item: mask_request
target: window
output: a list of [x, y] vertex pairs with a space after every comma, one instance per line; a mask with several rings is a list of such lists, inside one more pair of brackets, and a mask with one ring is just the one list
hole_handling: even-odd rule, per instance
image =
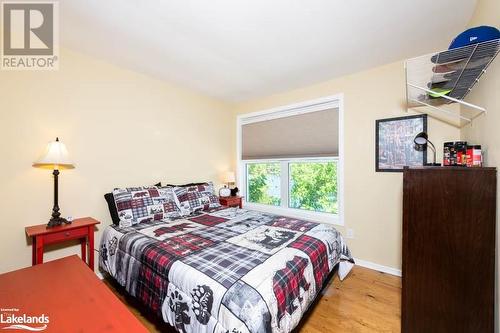
[[248, 185], [247, 190], [247, 201], [255, 203], [277, 206], [281, 206], [281, 186], [280, 163], [251, 163], [247, 164], [247, 181]]
[[299, 210], [332, 214], [338, 214], [337, 158], [296, 158], [260, 161], [245, 161], [246, 195], [246, 202], [250, 203], [295, 209]]
[[342, 110], [341, 95], [274, 109], [238, 116], [238, 183], [247, 208], [287, 216], [328, 223], [343, 224], [343, 181]]
[[338, 214], [337, 195], [337, 163], [334, 161], [303, 161], [299, 162], [289, 162], [289, 207], [293, 208], [334, 214]]

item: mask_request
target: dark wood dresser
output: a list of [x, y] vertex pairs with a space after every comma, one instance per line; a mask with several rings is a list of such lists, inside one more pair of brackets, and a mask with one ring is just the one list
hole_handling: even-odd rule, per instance
[[402, 333], [475, 332], [487, 333], [494, 331], [494, 301], [496, 210], [496, 168], [429, 167], [404, 169], [403, 226], [402, 309]]

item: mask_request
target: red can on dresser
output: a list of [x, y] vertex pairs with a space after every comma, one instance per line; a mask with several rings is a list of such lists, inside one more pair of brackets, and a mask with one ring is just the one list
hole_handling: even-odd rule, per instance
[[455, 147], [457, 155], [457, 159], [456, 164], [458, 166], [466, 166], [467, 145], [467, 142], [463, 141], [458, 141], [456, 142], [455, 143]]
[[466, 166], [468, 167], [472, 167], [473, 146], [468, 145], [467, 147], [466, 162]]

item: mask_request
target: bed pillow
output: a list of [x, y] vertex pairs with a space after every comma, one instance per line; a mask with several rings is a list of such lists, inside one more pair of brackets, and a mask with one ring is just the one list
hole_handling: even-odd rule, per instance
[[119, 225], [125, 227], [148, 221], [172, 218], [180, 216], [180, 212], [176, 198], [173, 189], [168, 187], [160, 187], [152, 186], [150, 187], [137, 187], [121, 189], [114, 189], [113, 194], [115, 203], [120, 220]]
[[214, 187], [212, 182], [207, 182], [196, 185], [181, 187], [175, 187], [173, 188], [178, 201], [178, 204], [182, 215], [188, 215], [201, 210], [206, 210], [214, 208], [217, 208], [221, 206], [218, 197], [214, 193]]
[[203, 210], [211, 209], [221, 207], [219, 199], [217, 195], [215, 195], [215, 191], [214, 186], [212, 182], [208, 182], [206, 183], [193, 186], [189, 188], [196, 188], [196, 189], [200, 194], [200, 204], [203, 205]]
[[[110, 214], [113, 224], [118, 225], [120, 221], [120, 219], [115, 203], [114, 197], [112, 192], [104, 194], [104, 197], [107, 203]], [[161, 187], [162, 186], [161, 182], [158, 183], [153, 186]]]
[[118, 225], [120, 221], [119, 215], [115, 205], [113, 193], [110, 192], [105, 194], [104, 197], [107, 203], [109, 211], [113, 224]]

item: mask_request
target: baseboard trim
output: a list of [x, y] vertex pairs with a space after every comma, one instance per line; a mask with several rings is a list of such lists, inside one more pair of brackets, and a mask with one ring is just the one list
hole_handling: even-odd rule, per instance
[[401, 270], [386, 266], [385, 266], [368, 261], [367, 261], [360, 259], [354, 258], [355, 262], [356, 265], [374, 270], [384, 273], [385, 273], [400, 277], [402, 276], [402, 274]]

